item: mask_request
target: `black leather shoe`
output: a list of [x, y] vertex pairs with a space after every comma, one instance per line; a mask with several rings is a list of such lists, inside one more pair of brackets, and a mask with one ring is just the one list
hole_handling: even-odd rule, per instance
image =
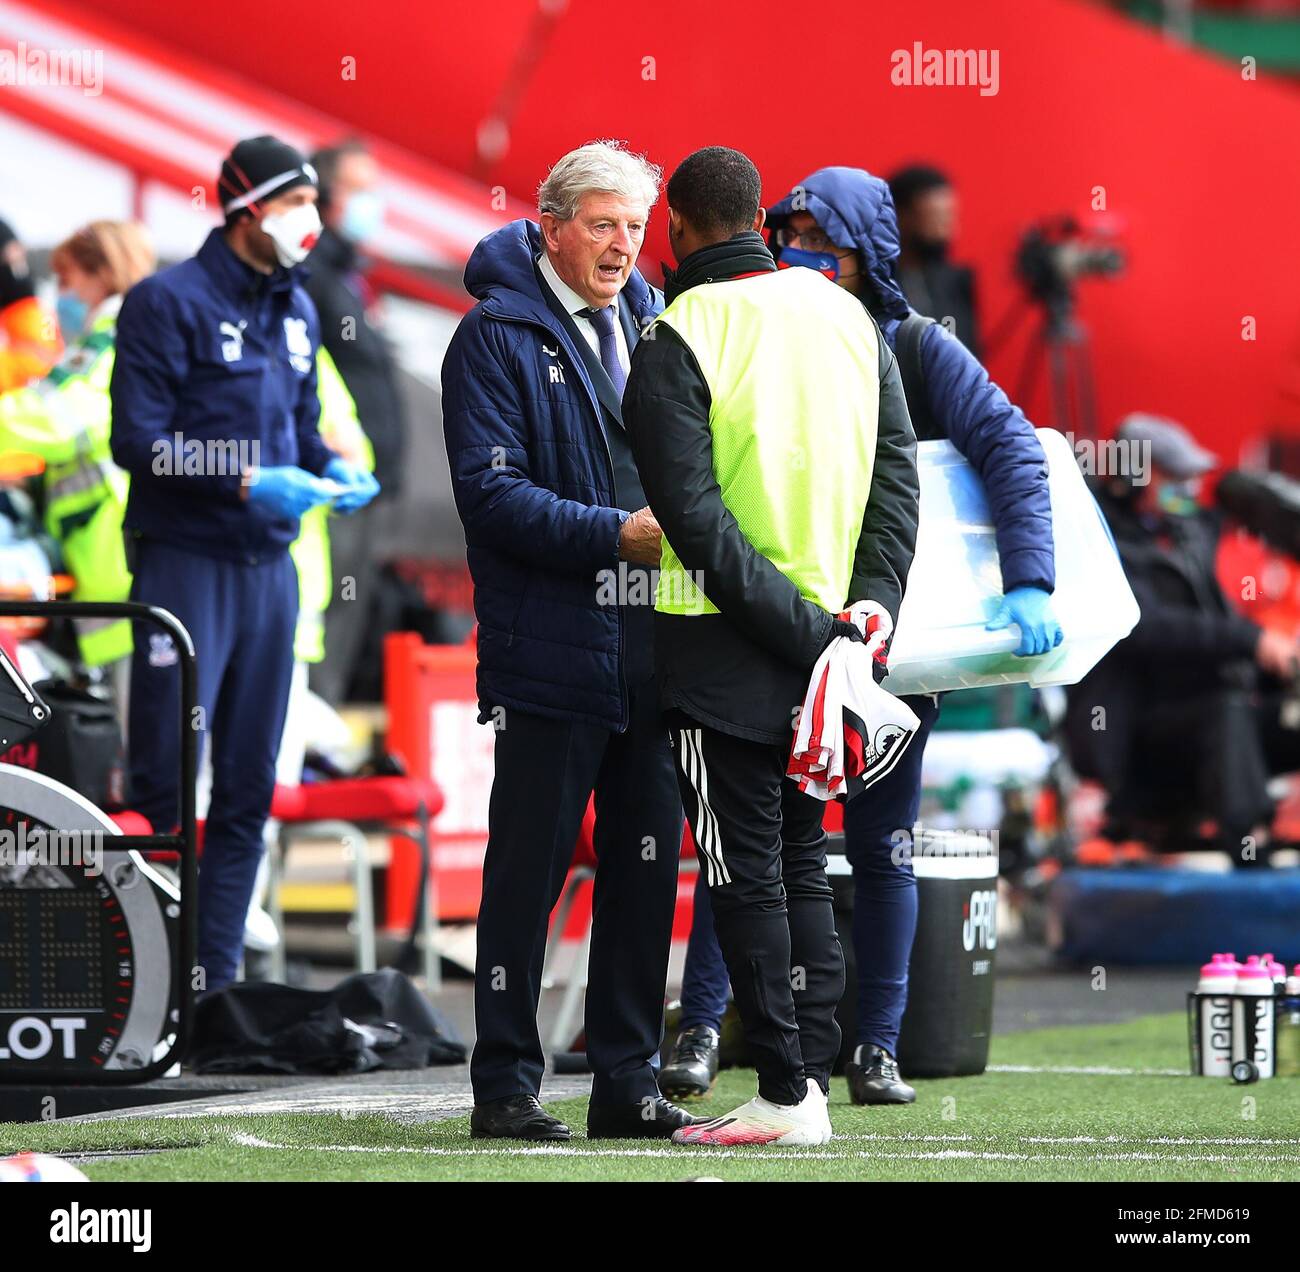
[[475, 1105], [470, 1117], [470, 1133], [473, 1138], [505, 1138], [546, 1141], [569, 1140], [572, 1134], [567, 1126], [546, 1112], [535, 1097], [530, 1095], [515, 1095]]
[[669, 1138], [676, 1130], [693, 1125], [702, 1120], [694, 1117], [659, 1096], [628, 1105], [589, 1106], [587, 1121], [587, 1139], [614, 1138]]
[[897, 1061], [883, 1048], [872, 1046], [858, 1046], [852, 1060], [846, 1064], [845, 1071], [852, 1102], [857, 1105], [908, 1104], [915, 1101], [916, 1091], [901, 1079]]
[[720, 1039], [718, 1031], [704, 1025], [690, 1027], [680, 1032], [659, 1074], [658, 1083], [661, 1092], [671, 1099], [683, 1100], [704, 1098], [711, 1092], [719, 1069]]

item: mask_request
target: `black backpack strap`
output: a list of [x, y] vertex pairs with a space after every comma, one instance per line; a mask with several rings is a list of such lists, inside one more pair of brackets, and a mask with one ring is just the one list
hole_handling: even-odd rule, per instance
[[913, 428], [918, 440], [931, 440], [945, 437], [946, 433], [933, 417], [929, 409], [925, 385], [922, 347], [928, 328], [936, 323], [934, 319], [912, 311], [900, 324], [896, 332], [895, 349]]

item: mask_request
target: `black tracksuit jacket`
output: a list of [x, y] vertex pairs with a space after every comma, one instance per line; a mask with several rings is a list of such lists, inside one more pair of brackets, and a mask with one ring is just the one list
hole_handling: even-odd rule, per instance
[[[804, 697], [812, 667], [832, 635], [833, 615], [802, 596], [795, 584], [753, 548], [726, 507], [711, 464], [710, 391], [692, 353], [670, 326], [657, 324], [654, 338], [638, 342], [622, 403], [623, 415], [649, 505], [685, 568], [710, 579], [709, 598], [721, 613], [708, 615], [655, 614], [655, 660], [662, 704], [733, 736], [764, 743], [788, 742], [795, 711]], [[882, 335], [879, 339], [880, 402], [877, 449], [871, 490], [856, 555], [848, 601], [868, 599], [881, 603], [896, 621], [915, 547], [919, 493], [914, 436], [895, 357]], [[749, 232], [691, 254], [666, 281], [666, 301], [695, 285], [719, 285], [732, 278], [777, 268], [760, 234]], [[791, 374], [816, 374], [818, 369], [791, 366]], [[700, 446], [700, 430], [710, 441]]]

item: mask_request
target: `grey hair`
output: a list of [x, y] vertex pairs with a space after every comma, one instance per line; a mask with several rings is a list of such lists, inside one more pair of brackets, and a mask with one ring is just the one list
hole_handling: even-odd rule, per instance
[[538, 188], [538, 207], [540, 212], [548, 212], [565, 221], [572, 219], [584, 194], [595, 191], [613, 193], [636, 205], [643, 205], [648, 213], [657, 201], [663, 170], [642, 156], [629, 152], [621, 141], [597, 140], [571, 151], [557, 161]]

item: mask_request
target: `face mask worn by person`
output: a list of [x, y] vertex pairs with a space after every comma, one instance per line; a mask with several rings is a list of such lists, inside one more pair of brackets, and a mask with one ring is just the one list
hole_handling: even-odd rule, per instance
[[85, 328], [89, 310], [87, 304], [73, 292], [59, 292], [56, 304], [56, 314], [60, 330], [66, 340], [82, 332]]
[[1171, 481], [1163, 482], [1157, 487], [1156, 502], [1163, 513], [1172, 517], [1187, 517], [1195, 514], [1199, 506], [1197, 499], [1200, 483], [1195, 479], [1183, 481]]
[[779, 246], [778, 268], [805, 267], [816, 270], [832, 281], [838, 281], [841, 271], [841, 259], [827, 233], [817, 226], [801, 231], [782, 229], [777, 231], [776, 240]]
[[352, 194], [345, 205], [340, 223], [340, 230], [344, 237], [357, 244], [364, 243], [373, 238], [381, 228], [385, 210], [384, 202], [377, 193], [362, 190]]
[[302, 263], [315, 245], [319, 237], [321, 226], [319, 214], [314, 204], [302, 204], [283, 212], [265, 215], [261, 223], [261, 228], [273, 241], [279, 263], [286, 268]]
[[778, 265], [782, 269], [800, 266], [811, 268], [820, 272], [833, 282], [839, 277], [839, 261], [835, 256], [827, 252], [814, 251], [798, 248], [782, 247]]

